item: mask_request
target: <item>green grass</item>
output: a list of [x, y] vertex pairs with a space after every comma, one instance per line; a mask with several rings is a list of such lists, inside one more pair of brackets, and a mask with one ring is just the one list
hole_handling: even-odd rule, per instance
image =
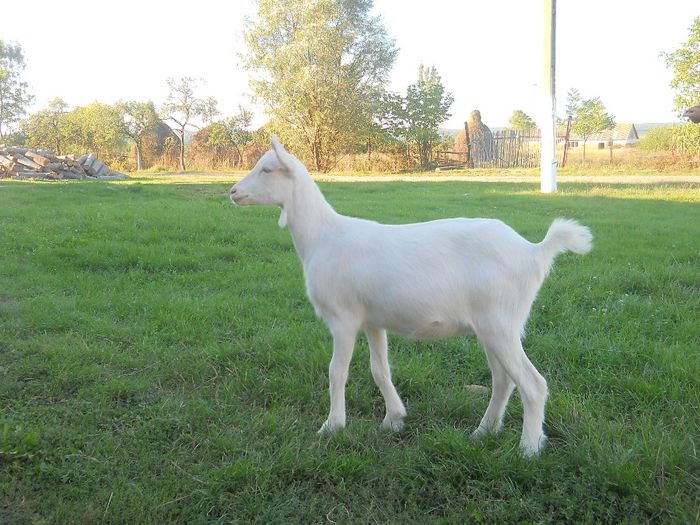
[[301, 270], [287, 231], [276, 227], [276, 209], [232, 207], [227, 200], [228, 184], [176, 185], [101, 183], [40, 184], [0, 183], [0, 523], [422, 523], [697, 523], [700, 468], [697, 453], [700, 362], [699, 185], [631, 186], [562, 183], [558, 195], [539, 196], [536, 184], [437, 183], [322, 184], [328, 198], [340, 212], [398, 223], [452, 216], [500, 217], [531, 240], [540, 240], [554, 216], [574, 217], [592, 228], [597, 241], [589, 256], [561, 256], [533, 308], [524, 347], [549, 383], [546, 430], [551, 439], [541, 458], [526, 460], [517, 451], [523, 411], [516, 394], [509, 405], [503, 434], [477, 443], [468, 439], [489, 400], [464, 388], [470, 384], [491, 384], [486, 360], [473, 338], [418, 343], [392, 336], [390, 353], [396, 385], [409, 410], [407, 429], [394, 435], [379, 430], [384, 405], [369, 373], [367, 343], [359, 341], [348, 386], [348, 429], [330, 437], [314, 433], [326, 417], [330, 337], [305, 297]]
[[[322, 180], [330, 178], [336, 179], [361, 180], [365, 177], [377, 178], [382, 177], [389, 179], [395, 176], [420, 179], [425, 178], [444, 179], [453, 176], [486, 177], [491, 176], [525, 177], [540, 177], [540, 168], [514, 168], [505, 170], [497, 168], [476, 168], [445, 171], [440, 172], [430, 171], [383, 172], [344, 171], [312, 174]], [[681, 177], [698, 174], [697, 169], [681, 168], [660, 170], [655, 168], [631, 168], [626, 165], [574, 165], [558, 168], [557, 175], [560, 182], [566, 182], [568, 178], [582, 176], [600, 178], [602, 183], [606, 177], [613, 176], [617, 177], [629, 175], [648, 177], [662, 176]], [[169, 184], [228, 183], [243, 177], [248, 171], [215, 171], [203, 172], [199, 171], [170, 173], [146, 171], [130, 172], [130, 179], [124, 182], [128, 184], [136, 182], [142, 184]]]

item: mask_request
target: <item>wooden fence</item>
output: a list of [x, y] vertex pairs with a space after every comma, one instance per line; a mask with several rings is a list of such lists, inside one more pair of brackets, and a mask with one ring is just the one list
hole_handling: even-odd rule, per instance
[[[439, 151], [435, 152], [438, 170], [444, 170], [466, 168], [534, 168], [540, 166], [540, 150], [541, 138], [540, 131], [536, 129], [526, 131], [502, 130], [476, 136], [470, 137], [468, 127], [465, 122], [465, 129], [467, 136], [466, 151]], [[556, 137], [558, 143], [568, 144], [568, 138], [570, 123], [568, 123], [566, 135]], [[560, 162], [560, 166], [566, 162], [566, 148], [564, 148], [564, 155]]]
[[518, 167], [527, 168], [538, 167], [540, 160], [540, 142], [541, 138], [537, 129], [530, 133], [511, 130], [493, 131], [490, 137], [474, 140], [468, 143], [467, 151], [436, 151], [436, 158], [438, 169], [479, 168], [511, 168]]

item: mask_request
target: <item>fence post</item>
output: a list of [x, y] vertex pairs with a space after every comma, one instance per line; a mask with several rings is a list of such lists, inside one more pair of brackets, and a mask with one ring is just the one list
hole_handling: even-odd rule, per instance
[[572, 117], [570, 115], [567, 120], [567, 124], [566, 128], [563, 154], [562, 163], [562, 168], [566, 165], [568, 154], [570, 135], [571, 125], [572, 121]]

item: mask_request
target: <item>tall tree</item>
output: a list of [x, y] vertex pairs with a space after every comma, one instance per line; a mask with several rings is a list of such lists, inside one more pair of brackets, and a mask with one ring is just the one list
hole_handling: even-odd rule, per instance
[[537, 125], [531, 117], [521, 110], [515, 110], [509, 119], [509, 126], [513, 129], [517, 131], [526, 131], [531, 129], [535, 129]]
[[9, 126], [19, 121], [25, 113], [25, 108], [34, 98], [28, 94], [28, 83], [21, 81], [21, 74], [25, 67], [24, 58], [20, 44], [13, 45], [0, 40], [0, 137], [4, 136]]
[[676, 91], [675, 110], [682, 111], [692, 106], [700, 104], [700, 15], [694, 19], [689, 31], [689, 38], [676, 51], [669, 53], [662, 53], [668, 67], [673, 68], [674, 75], [671, 85]]
[[28, 139], [27, 144], [31, 147], [45, 148], [53, 151], [58, 155], [63, 154], [63, 146], [67, 138], [67, 130], [66, 117], [68, 105], [62, 98], [56, 97], [50, 101], [47, 107], [33, 114], [28, 118], [21, 122], [21, 126]]
[[198, 86], [198, 81], [191, 77], [183, 77], [176, 81], [171, 77], [166, 80], [170, 91], [167, 99], [161, 110], [162, 119], [174, 122], [177, 126], [174, 130], [178, 138], [179, 144], [179, 153], [180, 169], [185, 171], [185, 133], [189, 127], [199, 127], [193, 123], [200, 120], [210, 124], [218, 113], [216, 101], [212, 97], [202, 98], [196, 96], [195, 90]]
[[440, 77], [435, 67], [426, 67], [420, 65], [418, 82], [408, 86], [405, 101], [404, 109], [406, 117], [406, 138], [409, 143], [414, 143], [418, 151], [421, 168], [426, 169], [430, 165], [433, 146], [440, 139], [439, 130], [439, 125], [450, 117], [449, 110], [453, 101], [453, 95], [445, 90]]
[[244, 37], [250, 51], [242, 57], [247, 69], [253, 72], [251, 87], [257, 100], [265, 106], [274, 129], [296, 148], [306, 152], [316, 171], [329, 170], [339, 149], [359, 139], [358, 134], [366, 132], [371, 116], [371, 103], [381, 92], [397, 54], [393, 41], [388, 36], [380, 18], [370, 14], [374, 0], [287, 0], [257, 0], [257, 17], [247, 23]]
[[570, 88], [567, 93], [567, 99], [565, 108], [566, 116], [573, 119], [581, 106], [582, 102], [582, 98], [579, 92], [576, 88]]
[[136, 167], [137, 171], [142, 169], [143, 147], [144, 140], [149, 132], [152, 132], [158, 119], [154, 104], [153, 102], [126, 101], [118, 103], [118, 107], [122, 115], [122, 122], [124, 134], [132, 140], [135, 146]]
[[373, 106], [371, 112], [371, 117], [367, 123], [365, 131], [365, 138], [368, 161], [371, 162], [371, 158], [373, 147], [377, 145], [384, 146], [392, 145], [398, 148], [403, 148], [403, 144], [402, 140], [404, 135], [405, 113], [404, 108], [405, 102], [402, 96], [399, 94], [386, 91], [381, 93], [373, 102]]
[[586, 143], [588, 139], [592, 134], [615, 127], [614, 117], [608, 114], [604, 105], [601, 101], [599, 97], [589, 99], [583, 100], [577, 110], [574, 116], [573, 131], [583, 139], [583, 160], [585, 163], [586, 157]]
[[104, 159], [113, 156], [121, 155], [125, 148], [126, 144], [121, 113], [116, 106], [95, 102], [86, 106], [76, 108], [65, 115], [65, 150], [74, 153], [94, 152], [99, 157]]

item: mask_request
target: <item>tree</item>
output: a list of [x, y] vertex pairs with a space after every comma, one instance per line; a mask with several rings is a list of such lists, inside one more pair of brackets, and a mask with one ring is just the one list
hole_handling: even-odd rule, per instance
[[581, 106], [582, 102], [582, 98], [579, 92], [576, 88], [571, 88], [567, 93], [567, 100], [565, 110], [566, 116], [573, 119]]
[[211, 146], [233, 147], [237, 155], [236, 163], [239, 167], [243, 160], [243, 156], [240, 148], [252, 141], [252, 134], [249, 130], [252, 120], [252, 112], [244, 108], [239, 106], [239, 113], [232, 117], [213, 123], [206, 143]]
[[134, 142], [136, 159], [136, 170], [142, 170], [143, 144], [148, 133], [152, 132], [158, 119], [154, 104], [151, 101], [147, 102], [127, 101], [118, 103], [118, 108], [122, 116], [123, 133]]
[[594, 133], [613, 128], [615, 124], [614, 117], [608, 114], [604, 105], [601, 101], [599, 97], [583, 100], [577, 110], [574, 116], [573, 131], [583, 139], [583, 160], [585, 163], [586, 143], [588, 138]]
[[338, 152], [349, 144], [360, 140], [360, 135], [367, 132], [372, 116], [372, 101], [379, 97], [397, 54], [393, 41], [388, 37], [380, 18], [370, 14], [374, 0], [290, 0], [286, 2], [275, 0], [257, 0], [258, 11], [256, 19], [247, 23], [244, 37], [250, 52], [242, 57], [245, 67], [253, 73], [250, 85], [257, 100], [263, 104], [271, 118], [272, 126], [291, 146], [306, 152], [315, 170], [324, 171], [330, 169]]
[[453, 95], [445, 90], [435, 67], [426, 67], [420, 64], [417, 83], [408, 85], [405, 98], [397, 93], [384, 92], [377, 100], [371, 129], [373, 140], [388, 143], [404, 140], [409, 148], [413, 147], [422, 169], [428, 168], [432, 158], [432, 150], [440, 141], [439, 125], [450, 116], [449, 109], [453, 101]]
[[445, 90], [435, 67], [424, 67], [422, 64], [419, 68], [419, 76], [417, 84], [408, 85], [404, 109], [406, 117], [406, 138], [408, 142], [417, 145], [421, 168], [427, 169], [430, 163], [433, 145], [440, 139], [439, 130], [439, 125], [451, 116], [448, 112], [453, 100], [453, 95]]
[[6, 43], [0, 39], [0, 137], [4, 136], [8, 127], [17, 122], [26, 113], [25, 108], [34, 98], [28, 94], [28, 84], [21, 81], [20, 75], [25, 66], [23, 53], [20, 44], [13, 45]]
[[95, 102], [86, 106], [76, 108], [65, 115], [65, 148], [66, 152], [79, 153], [94, 152], [98, 157], [105, 159], [118, 156], [124, 151], [126, 144], [121, 113], [116, 106]]
[[35, 113], [21, 123], [21, 127], [28, 138], [27, 144], [31, 147], [44, 148], [54, 151], [57, 155], [63, 154], [63, 146], [67, 138], [67, 132], [66, 117], [68, 105], [62, 98], [56, 97], [50, 101], [47, 107]]
[[662, 53], [668, 67], [673, 68], [674, 75], [671, 85], [677, 92], [674, 105], [676, 110], [681, 111], [700, 103], [700, 15], [694, 19], [689, 31], [689, 38], [676, 51], [669, 53]]
[[366, 149], [368, 157], [368, 162], [371, 162], [371, 156], [374, 146], [378, 145], [383, 147], [392, 146], [397, 149], [404, 149], [403, 139], [405, 123], [404, 99], [400, 94], [384, 91], [374, 100], [374, 104], [371, 110], [371, 118], [369, 119], [365, 133]]
[[528, 115], [521, 110], [515, 110], [509, 119], [509, 124], [512, 129], [523, 132], [528, 130], [537, 128], [535, 121]]
[[28, 146], [33, 147], [47, 148], [59, 154], [93, 152], [102, 157], [120, 155], [124, 148], [125, 140], [121, 112], [117, 107], [96, 102], [84, 107], [80, 107], [68, 112], [66, 102], [59, 98], [54, 98], [46, 108], [32, 115], [22, 123], [22, 127], [28, 138]]
[[194, 95], [198, 84], [197, 80], [191, 77], [182, 77], [178, 82], [169, 77], [166, 81], [170, 90], [167, 100], [161, 109], [162, 119], [172, 121], [178, 126], [174, 130], [178, 138], [179, 144], [179, 153], [180, 169], [185, 171], [185, 133], [188, 127], [197, 127], [193, 121], [200, 119], [207, 123], [211, 123], [213, 119], [218, 113], [216, 101], [212, 97], [200, 98]]

